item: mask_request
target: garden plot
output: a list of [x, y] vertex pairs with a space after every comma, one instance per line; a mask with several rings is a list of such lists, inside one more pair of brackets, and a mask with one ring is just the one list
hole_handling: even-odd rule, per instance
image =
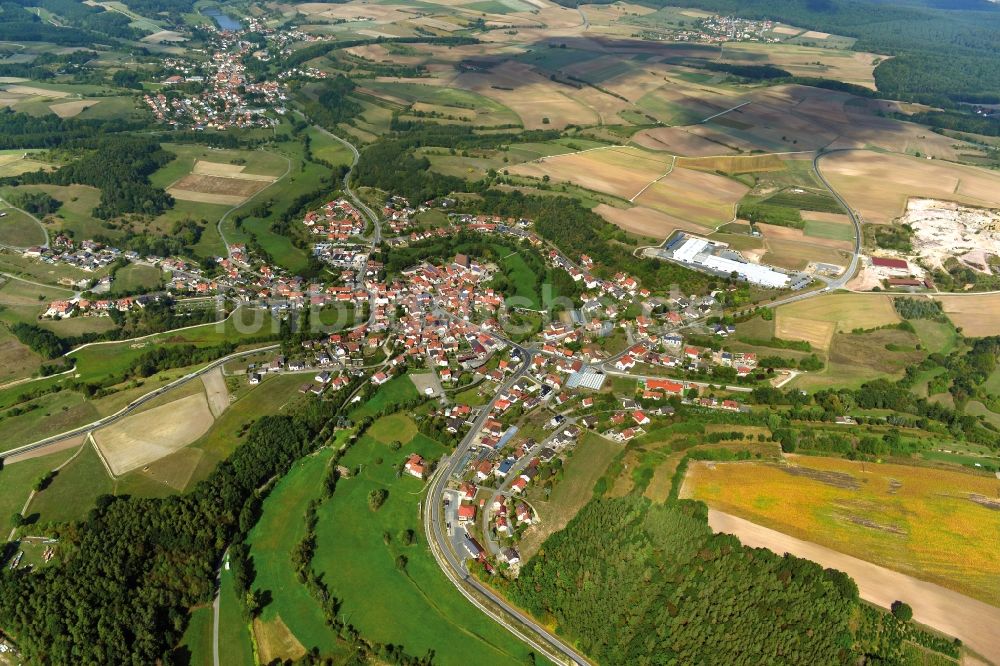
[[198, 160], [190, 173], [182, 177], [166, 189], [177, 200], [226, 205], [239, 205], [275, 181], [277, 177], [245, 173], [243, 166]]

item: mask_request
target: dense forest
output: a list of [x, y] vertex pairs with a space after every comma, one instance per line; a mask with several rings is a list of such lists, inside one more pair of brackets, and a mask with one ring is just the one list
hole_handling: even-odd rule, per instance
[[708, 526], [706, 508], [700, 503], [679, 500], [661, 506], [641, 497], [593, 500], [561, 531], [548, 538], [540, 552], [523, 567], [519, 578], [509, 586], [507, 593], [537, 617], [553, 622], [589, 656], [606, 666], [681, 663], [767, 663], [808, 664], [859, 663], [863, 659], [899, 663], [906, 639], [957, 657], [957, 648], [887, 614], [866, 609], [859, 600], [857, 586], [847, 575], [792, 556], [781, 557], [768, 550], [745, 547], [732, 535], [714, 534]]
[[57, 531], [66, 560], [35, 572], [0, 572], [0, 625], [17, 637], [19, 647], [33, 663], [86, 664], [153, 664], [164, 658], [182, 636], [190, 606], [211, 601], [217, 565], [225, 548], [236, 536], [249, 530], [257, 518], [258, 489], [332, 434], [327, 425], [336, 412], [335, 403], [310, 401], [295, 414], [258, 418], [237, 450], [191, 493], [160, 499], [102, 496], [85, 521], [59, 527]]
[[92, 213], [96, 218], [107, 219], [129, 213], [158, 214], [172, 206], [174, 199], [163, 190], [149, 184], [148, 176], [173, 159], [173, 154], [163, 150], [155, 139], [142, 136], [102, 136], [95, 139], [78, 142], [75, 147], [84, 152], [82, 157], [54, 171], [38, 171], [4, 179], [9, 184], [34, 184], [45, 183], [61, 185], [78, 184], [94, 186], [101, 190], [101, 201]]

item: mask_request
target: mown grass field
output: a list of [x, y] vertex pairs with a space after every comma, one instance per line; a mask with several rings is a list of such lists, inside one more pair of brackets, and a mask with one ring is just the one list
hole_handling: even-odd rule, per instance
[[303, 650], [282, 656], [297, 657], [313, 647], [319, 647], [324, 654], [337, 654], [338, 647], [335, 635], [326, 625], [322, 611], [304, 586], [298, 582], [290, 562], [291, 551], [304, 535], [304, 512], [310, 500], [319, 496], [321, 484], [332, 450], [326, 450], [298, 461], [269, 494], [263, 505], [261, 518], [248, 537], [257, 574], [253, 587], [271, 594], [272, 600], [263, 610], [260, 619], [262, 624], [278, 627], [283, 623]]
[[1000, 538], [1000, 513], [969, 499], [974, 496], [996, 499], [999, 490], [996, 478], [946, 470], [890, 464], [862, 463], [838, 459], [795, 456], [789, 466], [759, 463], [698, 463], [690, 465], [685, 490], [715, 508], [777, 530], [944, 586], [994, 605], [1000, 603], [1000, 560], [996, 559], [995, 546]]
[[223, 567], [220, 578], [219, 640], [220, 657], [225, 654], [225, 664], [236, 666], [254, 666], [253, 651], [248, 623], [244, 620], [236, 590], [232, 571]]
[[367, 416], [372, 416], [383, 410], [419, 397], [419, 394], [411, 379], [405, 374], [394, 378], [380, 387], [368, 401], [352, 411], [350, 415], [353, 420], [358, 420]]
[[111, 289], [111, 294], [127, 294], [156, 288], [162, 284], [163, 273], [159, 268], [140, 264], [131, 264], [118, 270], [115, 274]]
[[0, 208], [0, 213], [5, 213], [4, 217], [0, 218], [0, 244], [18, 247], [27, 247], [41, 244], [45, 242], [45, 235], [37, 222], [24, 212], [13, 208]]
[[203, 605], [191, 611], [188, 621], [188, 625], [180, 643], [181, 650], [186, 650], [190, 666], [208, 666], [213, 663], [213, 609], [211, 605]]
[[34, 497], [26, 513], [29, 517], [38, 513], [38, 522], [63, 522], [83, 519], [100, 495], [113, 493], [113, 483], [93, 446], [88, 443], [78, 456], [58, 473], [49, 486]]
[[[75, 448], [40, 457], [5, 465], [0, 472], [0, 487], [4, 488], [0, 495], [0, 517], [8, 518], [16, 512], [20, 511], [37, 481], [47, 472], [59, 466], [75, 454], [78, 449]], [[2, 530], [8, 526], [4, 524], [0, 531], [1, 536], [6, 537], [6, 533]]]
[[[426, 545], [418, 511], [425, 483], [406, 475], [397, 478], [393, 467], [412, 451], [434, 460], [445, 452], [444, 446], [419, 434], [395, 453], [373, 438], [363, 437], [344, 458], [341, 464], [361, 474], [339, 481], [335, 495], [320, 508], [315, 565], [343, 603], [342, 611], [363, 634], [375, 640], [403, 645], [408, 653], [421, 656], [433, 649], [436, 663], [444, 666], [470, 663], [522, 663], [530, 650], [474, 608], [457, 592], [438, 567]], [[377, 488], [388, 489], [388, 500], [374, 513], [368, 508], [368, 492]], [[414, 545], [404, 545], [400, 539], [401, 531], [413, 529], [417, 540]], [[400, 554], [407, 558], [405, 571], [398, 568], [395, 560]], [[388, 533], [391, 541], [387, 546], [382, 533]]]

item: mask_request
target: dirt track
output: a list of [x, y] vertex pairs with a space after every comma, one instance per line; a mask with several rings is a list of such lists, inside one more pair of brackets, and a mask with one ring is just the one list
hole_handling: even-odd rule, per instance
[[862, 598], [887, 609], [897, 599], [903, 600], [912, 607], [916, 621], [949, 635], [960, 638], [968, 647], [995, 663], [1000, 663], [1000, 609], [950, 590], [815, 544], [792, 537], [734, 516], [709, 509], [709, 523], [714, 531], [735, 534], [746, 546], [767, 548], [779, 554], [789, 553], [847, 573], [856, 581]]

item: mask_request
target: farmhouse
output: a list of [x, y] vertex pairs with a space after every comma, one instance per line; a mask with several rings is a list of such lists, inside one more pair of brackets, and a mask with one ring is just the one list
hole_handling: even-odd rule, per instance
[[411, 454], [404, 465], [405, 471], [412, 476], [422, 480], [425, 478], [427, 467], [426, 461], [419, 454]]

